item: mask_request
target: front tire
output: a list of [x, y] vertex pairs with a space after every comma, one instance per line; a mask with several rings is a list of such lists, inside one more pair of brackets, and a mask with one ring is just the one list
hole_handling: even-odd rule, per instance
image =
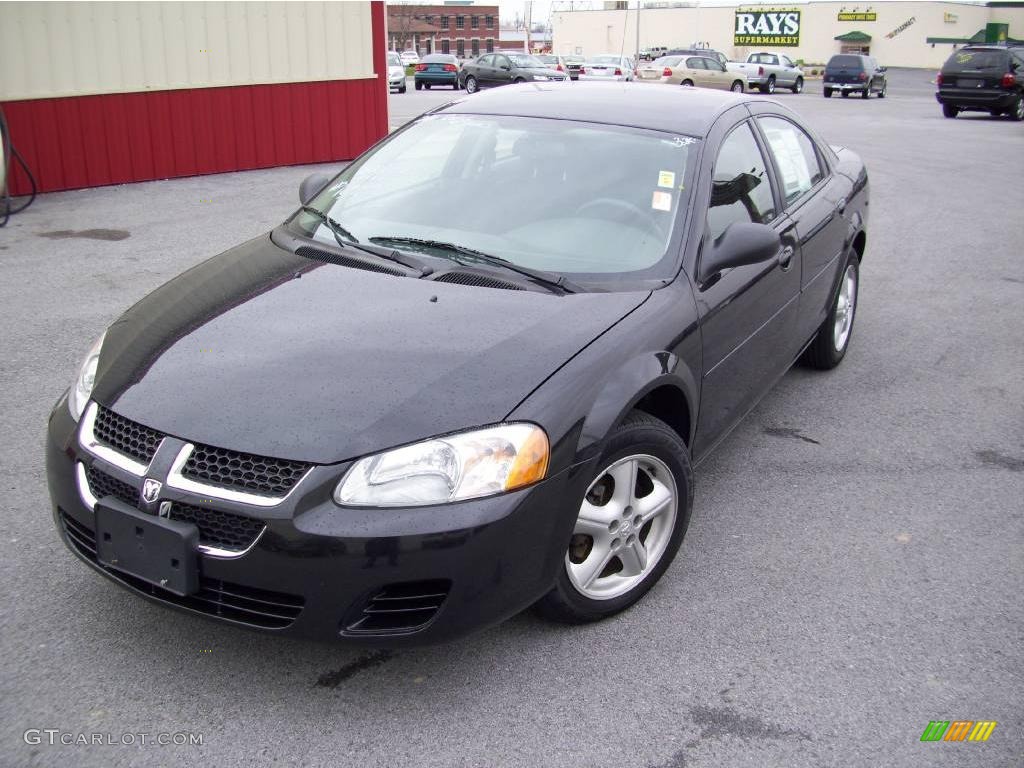
[[842, 275], [830, 311], [818, 331], [815, 338], [802, 356], [802, 361], [809, 366], [821, 370], [827, 370], [836, 367], [843, 359], [849, 346], [856, 312], [859, 290], [859, 258], [856, 253], [851, 251], [845, 262]]
[[942, 104], [942, 110], [944, 117], [952, 119], [952, 118], [956, 118], [960, 110], [956, 106], [949, 104]]
[[887, 89], [887, 81], [882, 83], [884, 84], [883, 85], [881, 90], [878, 94], [878, 98], [884, 98], [886, 97]]
[[774, 76], [770, 76], [766, 84], [760, 87], [760, 90], [764, 93], [769, 94], [773, 94], [775, 91], [776, 81]]
[[861, 98], [865, 100], [869, 99], [871, 91], [869, 85], [868, 87], [861, 91]]
[[671, 563], [685, 535], [692, 506], [692, 471], [686, 445], [667, 424], [645, 413], [633, 412], [611, 433], [598, 464], [599, 469], [582, 500], [564, 560], [552, 590], [537, 603], [537, 612], [550, 619], [567, 623], [583, 623], [602, 619], [624, 610], [639, 600], [660, 578]]
[[850, 91], [845, 89], [841, 91], [841, 94], [842, 98], [848, 98], [850, 94]]
[[823, 93], [824, 98], [829, 99], [832, 97], [832, 89], [828, 88], [824, 88]]
[[804, 82], [802, 77], [798, 77], [795, 82], [791, 89], [794, 94], [800, 94], [803, 90]]

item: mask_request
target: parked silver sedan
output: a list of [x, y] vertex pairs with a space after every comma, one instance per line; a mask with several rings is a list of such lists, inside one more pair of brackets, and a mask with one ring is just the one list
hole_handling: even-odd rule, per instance
[[589, 57], [580, 69], [579, 81], [623, 81], [628, 82], [634, 80], [636, 66], [631, 57], [614, 54], [603, 54]]

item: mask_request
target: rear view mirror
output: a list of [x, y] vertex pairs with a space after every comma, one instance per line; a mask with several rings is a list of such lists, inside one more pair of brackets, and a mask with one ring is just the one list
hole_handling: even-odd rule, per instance
[[328, 174], [320, 173], [315, 173], [306, 177], [300, 184], [299, 195], [300, 204], [304, 205], [307, 203], [327, 185], [331, 178]]
[[774, 230], [763, 224], [740, 222], [732, 223], [701, 257], [699, 282], [704, 283], [710, 278], [726, 269], [760, 263], [772, 258], [780, 251], [781, 240]]

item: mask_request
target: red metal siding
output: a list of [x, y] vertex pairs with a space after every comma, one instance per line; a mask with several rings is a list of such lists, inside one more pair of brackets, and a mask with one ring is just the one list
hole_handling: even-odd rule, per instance
[[[211, 173], [351, 159], [387, 133], [386, 45], [383, 2], [372, 2], [371, 15], [374, 40], [373, 64], [377, 79], [347, 80], [207, 88], [5, 102], [3, 106], [13, 142], [29, 165], [42, 192]], [[19, 165], [11, 164], [10, 194], [28, 194], [31, 185]]]

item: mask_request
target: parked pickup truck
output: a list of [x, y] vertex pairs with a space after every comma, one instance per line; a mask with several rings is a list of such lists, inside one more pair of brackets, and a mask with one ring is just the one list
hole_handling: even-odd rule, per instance
[[750, 53], [745, 63], [731, 62], [726, 65], [729, 70], [744, 73], [751, 88], [756, 88], [763, 93], [773, 93], [777, 87], [788, 88], [794, 93], [799, 93], [803, 90], [804, 82], [803, 71], [793, 63], [789, 57], [783, 54], [763, 51]]

